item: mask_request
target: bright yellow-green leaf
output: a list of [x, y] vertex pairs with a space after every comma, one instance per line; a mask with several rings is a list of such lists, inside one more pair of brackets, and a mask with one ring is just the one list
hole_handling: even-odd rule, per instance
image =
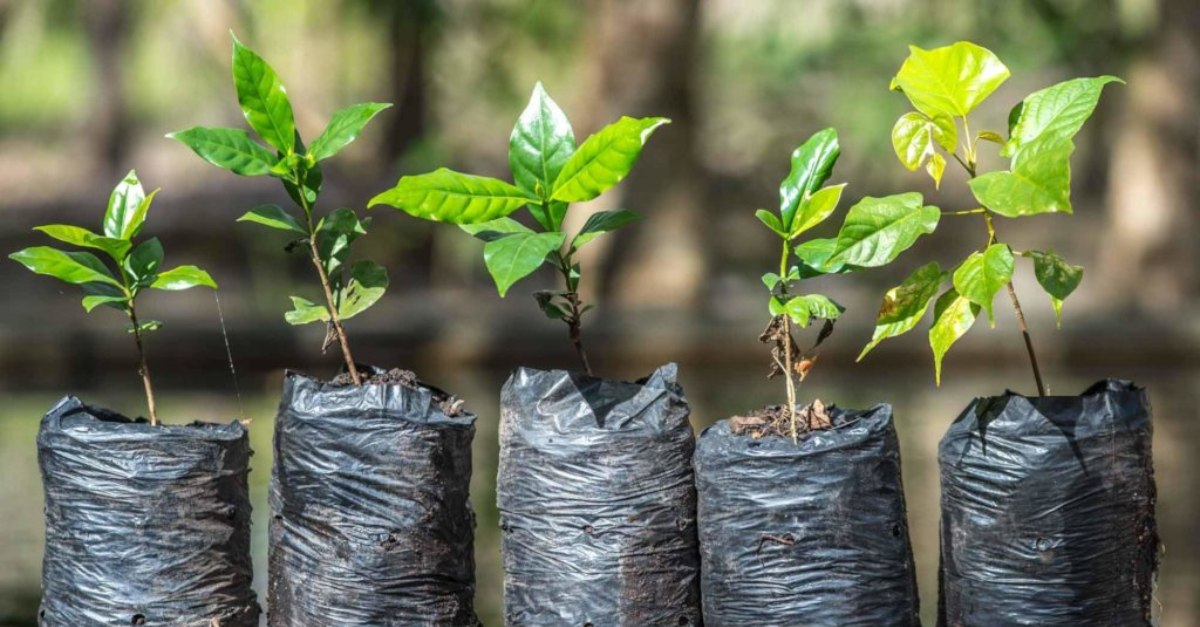
[[803, 201], [817, 191], [831, 175], [834, 166], [840, 155], [840, 146], [836, 129], [827, 128], [816, 133], [794, 151], [791, 156], [792, 167], [788, 176], [780, 185], [780, 214], [783, 233], [795, 233], [796, 215]]
[[1033, 93], [1024, 99], [1017, 110], [1017, 116], [1002, 154], [1006, 156], [1015, 155], [1024, 147], [1033, 143], [1070, 140], [1077, 134], [1096, 107], [1104, 85], [1114, 82], [1125, 83], [1115, 76], [1101, 76], [1093, 78], [1078, 78], [1066, 81]]
[[838, 266], [876, 267], [888, 264], [915, 242], [920, 235], [931, 233], [936, 229], [941, 213], [937, 207], [923, 205], [923, 196], [919, 193], [912, 192], [880, 198], [867, 197], [851, 208], [837, 238], [836, 250], [826, 263]]
[[86, 252], [67, 252], [48, 247], [31, 247], [8, 256], [35, 273], [54, 277], [71, 284], [104, 283], [120, 288], [121, 284], [115, 279], [111, 273], [96, 256]]
[[241, 129], [193, 127], [184, 131], [168, 134], [167, 137], [180, 141], [209, 163], [243, 176], [259, 176], [272, 174], [272, 167], [278, 162], [278, 158], [266, 148], [252, 139], [247, 132]]
[[1009, 70], [991, 51], [970, 42], [958, 42], [949, 46], [928, 50], [910, 45], [910, 55], [893, 80], [893, 88], [898, 88], [905, 94], [916, 109], [930, 117], [941, 115], [960, 117], [966, 116], [1009, 77]]
[[940, 153], [934, 153], [926, 167], [927, 172], [935, 182], [935, 189], [940, 189], [940, 182], [944, 173], [946, 165], [946, 160]]
[[930, 117], [920, 112], [909, 112], [899, 118], [893, 128], [892, 135], [893, 147], [899, 159], [909, 170], [914, 171], [926, 163], [929, 158], [935, 154], [938, 146], [949, 153], [954, 153], [957, 145], [957, 128], [953, 119], [945, 115]]
[[969, 330], [975, 321], [980, 309], [978, 305], [959, 295], [952, 287], [940, 296], [935, 305], [934, 322], [929, 333], [929, 341], [934, 353], [936, 382], [940, 387], [940, 379], [943, 357], [953, 344]]
[[793, 221], [791, 237], [794, 238], [821, 223], [836, 210], [846, 183], [820, 189], [803, 200], [800, 205]]
[[518, 188], [498, 179], [459, 173], [442, 167], [433, 173], [402, 177], [395, 188], [379, 194], [369, 202], [368, 207], [384, 204], [400, 209], [416, 217], [461, 225], [485, 222], [509, 215], [524, 205], [536, 200]]
[[312, 144], [308, 150], [308, 155], [314, 162], [328, 158], [336, 154], [347, 145], [355, 140], [370, 120], [380, 112], [392, 106], [390, 103], [359, 103], [335, 112], [327, 126], [320, 136]]
[[788, 236], [784, 231], [779, 219], [776, 215], [764, 209], [760, 209], [755, 212], [755, 216], [769, 229], [782, 237]]
[[325, 306], [319, 305], [301, 297], [295, 296], [290, 296], [295, 308], [285, 314], [285, 319], [289, 324], [296, 325], [301, 325], [316, 322], [328, 322], [330, 318], [328, 310]]
[[878, 314], [874, 333], [871, 341], [858, 356], [859, 361], [884, 340], [901, 335], [913, 329], [924, 315], [942, 283], [947, 277], [936, 262], [931, 262], [913, 272], [898, 286], [891, 289], [886, 293]]
[[991, 142], [1002, 146], [1006, 144], [1006, 140], [998, 133], [991, 131], [982, 131], [977, 134], [978, 139]]
[[389, 284], [388, 274], [384, 268], [373, 261], [367, 260], [360, 260], [354, 264], [351, 270], [351, 280], [338, 296], [338, 315], [341, 320], [346, 320], [360, 313], [375, 304], [384, 294]]
[[174, 268], [170, 270], [158, 273], [156, 279], [151, 283], [150, 287], [161, 290], [176, 291], [189, 289], [193, 287], [202, 286], [217, 289], [217, 284], [207, 272], [195, 266], [188, 265]]
[[993, 307], [994, 298], [997, 292], [1005, 287], [1011, 279], [1014, 268], [1014, 259], [1010, 247], [1005, 244], [993, 244], [983, 252], [975, 252], [966, 259], [955, 272], [953, 279], [955, 288], [958, 293], [972, 302], [982, 307], [987, 314], [991, 326], [995, 326]]
[[271, 204], [256, 207], [240, 217], [237, 221], [251, 222], [277, 229], [290, 231], [304, 235], [308, 235], [303, 226], [291, 215], [278, 206]]
[[57, 240], [77, 246], [101, 250], [105, 252], [118, 263], [123, 260], [130, 248], [129, 240], [100, 236], [84, 228], [67, 225], [48, 225], [36, 227], [34, 230], [40, 231]]
[[580, 202], [592, 200], [624, 179], [638, 159], [645, 144], [656, 129], [670, 122], [667, 118], [655, 117], [638, 119], [623, 117], [618, 121], [607, 126], [585, 140], [563, 166], [552, 186], [552, 200], [567, 202]]
[[969, 185], [975, 197], [981, 205], [1006, 218], [1057, 212], [1072, 213], [1070, 198], [1070, 171], [1069, 160], [1074, 147], [1070, 140], [1056, 140], [1025, 145], [1014, 158], [1011, 170], [986, 173], [969, 181]]
[[295, 126], [292, 107], [287, 97], [286, 90], [276, 72], [256, 53], [243, 45], [231, 32], [233, 43], [233, 76], [238, 99], [247, 122], [265, 141], [286, 155], [292, 153], [295, 143]]

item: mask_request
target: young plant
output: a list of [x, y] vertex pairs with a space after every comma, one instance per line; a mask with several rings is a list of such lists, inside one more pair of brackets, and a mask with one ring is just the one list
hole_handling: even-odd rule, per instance
[[[755, 216], [782, 240], [779, 272], [763, 274], [762, 280], [769, 291], [769, 312], [774, 317], [761, 339], [773, 345], [773, 366], [769, 377], [784, 374], [787, 394], [786, 412], [794, 441], [798, 436], [798, 416], [806, 412], [797, 408], [796, 392], [817, 359], [816, 349], [833, 332], [833, 323], [845, 309], [824, 295], [797, 293], [796, 286], [803, 280], [826, 274], [841, 274], [888, 264], [914, 243], [919, 236], [935, 229], [940, 216], [939, 208], [924, 206], [922, 196], [915, 192], [879, 198], [868, 197], [851, 207], [836, 237], [795, 242], [799, 237], [828, 218], [836, 209], [846, 184], [824, 187], [841, 152], [836, 131], [830, 127], [815, 134], [791, 154], [791, 173], [780, 184], [780, 207], [777, 214], [760, 208]], [[798, 350], [792, 335], [792, 324], [805, 328], [818, 319], [826, 321], [814, 344], [805, 351]], [[795, 256], [799, 262], [789, 267]]]
[[164, 254], [163, 247], [156, 237], [135, 244], [157, 189], [146, 195], [134, 171], [130, 171], [111, 193], [103, 222], [101, 235], [81, 227], [66, 225], [38, 226], [36, 230], [64, 243], [103, 252], [116, 266], [115, 272], [91, 252], [69, 252], [46, 246], [28, 248], [12, 254], [11, 258], [35, 273], [51, 276], [72, 284], [80, 285], [86, 295], [81, 302], [87, 313], [102, 305], [122, 311], [130, 321], [128, 330], [133, 336], [139, 353], [139, 373], [143, 380], [151, 424], [158, 425], [155, 400], [144, 347], [144, 333], [160, 329], [161, 321], [139, 319], [136, 307], [137, 296], [146, 288], [175, 291], [204, 286], [216, 289], [217, 285], [206, 272], [194, 266], [181, 266], [161, 271]]
[[[562, 228], [571, 203], [593, 200], [626, 177], [652, 133], [670, 120], [658, 117], [636, 119], [624, 117], [596, 132], [577, 147], [574, 132], [566, 116], [538, 82], [510, 137], [509, 160], [515, 185], [497, 179], [461, 173], [444, 168], [428, 174], [402, 177], [394, 188], [375, 196], [367, 207], [385, 203], [419, 218], [452, 223], [484, 242], [484, 260], [502, 298], [511, 286], [545, 263], [551, 265], [563, 278], [564, 289], [536, 292], [534, 296], [545, 316], [565, 322], [570, 339], [586, 372], [592, 374], [581, 336], [582, 315], [593, 306], [584, 304], [578, 294], [582, 270], [573, 257], [580, 248], [601, 235], [642, 218], [631, 210], [599, 211], [589, 217], [578, 233], [569, 239]], [[540, 230], [534, 230], [507, 216], [526, 206]]]
[[356, 139], [368, 122], [379, 112], [392, 106], [386, 103], [361, 103], [336, 111], [322, 133], [307, 148], [295, 126], [292, 106], [279, 76], [258, 54], [241, 44], [233, 34], [233, 79], [239, 104], [249, 125], [270, 148], [256, 141], [243, 129], [195, 127], [166, 135], [185, 144], [206, 161], [242, 176], [269, 176], [278, 178], [301, 213], [297, 214], [273, 204], [256, 207], [238, 219], [291, 233], [295, 238], [286, 248], [289, 252], [300, 247], [311, 260], [322, 287], [323, 305], [299, 296], [291, 296], [295, 308], [285, 314], [285, 321], [296, 326], [320, 321], [328, 325], [322, 352], [337, 341], [351, 379], [362, 385], [342, 322], [369, 308], [381, 298], [389, 284], [386, 269], [371, 260], [359, 260], [345, 273], [353, 241], [365, 233], [370, 219], [359, 219], [353, 210], [341, 207], [317, 219], [315, 206], [324, 181], [320, 162], [333, 156]]
[[[1071, 213], [1069, 159], [1075, 148], [1072, 140], [1096, 107], [1104, 85], [1122, 80], [1112, 76], [1072, 79], [1031, 94], [1012, 109], [1007, 120], [1007, 137], [987, 129], [972, 136], [968, 115], [1009, 77], [1010, 71], [991, 51], [969, 42], [962, 42], [928, 51], [914, 46], [890, 86], [906, 96], [915, 109], [899, 118], [891, 134], [898, 159], [911, 171], [923, 166], [939, 186], [949, 156], [962, 166], [979, 207], [946, 215], [980, 216], [987, 235], [986, 244], [950, 271], [943, 272], [935, 262], [922, 267], [885, 295], [872, 341], [864, 348], [859, 360], [885, 339], [900, 335], [914, 328], [946, 280], [952, 285], [937, 298], [929, 340], [934, 353], [935, 377], [939, 385], [943, 357], [953, 344], [972, 327], [982, 309], [994, 328], [993, 297], [1006, 288], [1026, 347], [1039, 395], [1047, 394], [1021, 305], [1011, 280], [1017, 257], [1031, 259], [1036, 279], [1049, 296], [1060, 327], [1062, 302], [1081, 284], [1083, 268], [1069, 264], [1051, 250], [1017, 252], [999, 240], [993, 217], [1016, 218], [1047, 213]], [[1007, 170], [978, 173], [978, 150], [980, 140], [1000, 145], [999, 155], [1011, 161]]]

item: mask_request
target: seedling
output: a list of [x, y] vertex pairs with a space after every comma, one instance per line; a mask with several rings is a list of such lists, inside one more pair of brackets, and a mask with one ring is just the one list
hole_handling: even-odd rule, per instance
[[133, 336], [139, 353], [139, 372], [144, 384], [151, 424], [158, 425], [155, 399], [144, 347], [144, 333], [159, 329], [163, 324], [156, 320], [140, 320], [136, 307], [136, 299], [146, 288], [175, 291], [204, 286], [216, 289], [217, 285], [205, 271], [190, 265], [161, 270], [164, 254], [163, 247], [156, 237], [135, 244], [157, 189], [146, 195], [134, 171], [130, 171], [111, 193], [103, 222], [101, 235], [81, 227], [66, 225], [48, 225], [34, 228], [57, 240], [75, 246], [101, 251], [116, 265], [116, 272], [91, 252], [69, 252], [46, 246], [27, 248], [9, 256], [35, 273], [55, 277], [65, 282], [81, 286], [85, 294], [82, 303], [87, 313], [102, 305], [124, 312], [130, 321], [128, 330]]
[[[1016, 218], [1047, 213], [1071, 213], [1069, 159], [1075, 148], [1072, 140], [1095, 109], [1104, 86], [1122, 80], [1113, 76], [1072, 79], [1031, 94], [1013, 108], [1008, 117], [1008, 137], [987, 129], [972, 136], [968, 115], [1009, 77], [1010, 71], [991, 51], [969, 42], [962, 42], [928, 51], [914, 46], [890, 86], [905, 95], [916, 110], [899, 118], [891, 134], [898, 159], [911, 171], [923, 166], [938, 186], [949, 156], [962, 166], [979, 207], [945, 215], [982, 217], [987, 237], [985, 245], [950, 271], [942, 271], [936, 262], [922, 267], [885, 295], [872, 341], [864, 348], [859, 360], [883, 340], [903, 334], [916, 326], [943, 283], [950, 279], [952, 285], [937, 298], [929, 338], [934, 355], [936, 380], [939, 385], [943, 357], [950, 347], [972, 327], [980, 311], [985, 311], [994, 328], [993, 300], [997, 292], [1006, 288], [1026, 347], [1039, 395], [1047, 394], [1021, 304], [1011, 281], [1017, 256], [1031, 259], [1036, 279], [1049, 296], [1060, 328], [1063, 302], [1082, 281], [1083, 268], [1069, 264], [1051, 250], [1017, 252], [998, 239], [993, 217]], [[978, 173], [979, 140], [1000, 145], [999, 155], [1010, 160], [1009, 170]]]
[[[794, 442], [798, 437], [798, 415], [812, 416], [812, 412], [797, 408], [796, 392], [817, 360], [817, 348], [833, 332], [833, 323], [845, 309], [824, 295], [795, 293], [795, 288], [802, 280], [826, 274], [842, 274], [890, 263], [922, 234], [932, 232], [941, 216], [939, 208], [924, 206], [921, 194], [909, 193], [879, 198], [868, 197], [851, 207], [836, 237], [795, 243], [801, 235], [826, 220], [836, 209], [846, 184], [824, 187], [841, 152], [836, 131], [831, 128], [817, 133], [793, 152], [791, 172], [780, 185], [780, 207], [777, 214], [760, 208], [755, 216], [783, 241], [779, 272], [763, 274], [762, 280], [769, 292], [769, 312], [774, 317], [761, 339], [774, 345], [770, 378], [784, 374], [787, 397], [786, 416], [789, 420]], [[803, 352], [798, 348], [792, 335], [792, 324], [805, 328], [820, 318], [826, 321], [813, 345]], [[804, 428], [819, 428], [809, 420]], [[794, 255], [800, 262], [790, 266]]]
[[311, 146], [306, 147], [295, 125], [292, 106], [279, 76], [258, 54], [241, 44], [233, 34], [233, 78], [239, 104], [250, 126], [270, 147], [255, 141], [244, 129], [195, 127], [167, 135], [185, 144], [206, 161], [242, 176], [270, 176], [280, 179], [289, 196], [301, 211], [300, 215], [273, 204], [256, 207], [238, 219], [298, 235], [285, 250], [305, 249], [316, 271], [322, 287], [324, 305], [299, 296], [291, 296], [295, 308], [285, 314], [285, 321], [296, 326], [321, 321], [328, 326], [322, 352], [338, 342], [350, 377], [360, 386], [361, 381], [342, 322], [369, 308], [381, 298], [389, 284], [386, 269], [371, 260], [356, 261], [346, 279], [346, 265], [354, 240], [365, 234], [370, 219], [359, 219], [353, 210], [341, 207], [317, 219], [315, 206], [324, 181], [320, 162], [333, 156], [356, 139], [368, 122], [379, 112], [392, 106], [386, 103], [361, 103], [337, 111]]
[[[578, 233], [568, 240], [563, 225], [571, 203], [593, 200], [622, 180], [629, 173], [652, 133], [670, 120], [658, 117], [636, 119], [624, 117], [596, 132], [576, 148], [574, 132], [565, 114], [538, 83], [510, 138], [509, 159], [514, 182], [461, 173], [444, 168], [428, 174], [402, 177], [394, 188], [374, 197], [367, 207], [385, 203], [419, 218], [452, 223], [484, 242], [484, 260], [502, 298], [511, 286], [546, 263], [555, 268], [563, 277], [564, 289], [534, 293], [543, 314], [566, 323], [570, 339], [586, 372], [591, 373], [581, 334], [582, 315], [593, 306], [583, 304], [578, 292], [581, 279], [581, 266], [573, 260], [576, 251], [597, 237], [640, 219], [640, 215], [627, 210], [597, 212], [589, 217]], [[540, 230], [534, 230], [507, 216], [526, 206]]]

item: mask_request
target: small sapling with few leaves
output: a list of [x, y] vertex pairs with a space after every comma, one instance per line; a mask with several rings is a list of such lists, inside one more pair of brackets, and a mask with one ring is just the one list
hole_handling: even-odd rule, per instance
[[272, 205], [258, 206], [238, 219], [291, 233], [296, 238], [286, 249], [302, 249], [311, 260], [322, 286], [322, 304], [299, 296], [291, 296], [294, 308], [284, 316], [291, 325], [323, 322], [328, 326], [323, 351], [338, 342], [349, 374], [356, 384], [362, 384], [342, 322], [369, 308], [382, 297], [388, 286], [387, 270], [371, 260], [361, 260], [347, 267], [353, 241], [365, 233], [370, 219], [359, 219], [353, 210], [341, 207], [318, 218], [314, 208], [322, 187], [323, 176], [320, 162], [333, 156], [356, 139], [368, 122], [377, 114], [392, 105], [384, 103], [361, 103], [336, 111], [322, 133], [307, 147], [296, 128], [288, 94], [276, 72], [258, 55], [233, 37], [233, 77], [238, 101], [248, 124], [269, 147], [253, 139], [244, 129], [195, 127], [167, 135], [185, 144], [206, 161], [242, 176], [271, 176], [279, 179], [300, 213]]
[[[979, 216], [986, 231], [986, 244], [951, 270], [943, 272], [936, 262], [921, 267], [885, 295], [873, 337], [859, 359], [884, 340], [912, 330], [936, 297], [929, 339], [934, 355], [936, 380], [940, 384], [942, 360], [949, 348], [971, 328], [982, 310], [994, 327], [993, 301], [999, 291], [1006, 288], [1027, 350], [1039, 396], [1047, 393], [1021, 305], [1012, 282], [1017, 257], [1031, 259], [1036, 279], [1049, 296], [1060, 326], [1062, 302], [1081, 284], [1083, 270], [1049, 250], [1017, 252], [998, 238], [993, 217], [1014, 218], [1050, 213], [1073, 213], [1070, 197], [1070, 157], [1075, 148], [1073, 139], [1096, 108], [1104, 85], [1122, 80], [1113, 76], [1072, 79], [1030, 94], [1012, 109], [1007, 119], [1007, 136], [986, 129], [973, 136], [968, 115], [1009, 77], [1010, 71], [991, 51], [967, 41], [928, 51], [911, 45], [911, 53], [892, 81], [891, 88], [904, 94], [916, 110], [900, 116], [891, 134], [898, 159], [911, 171], [923, 166], [939, 186], [949, 157], [962, 166], [978, 207], [944, 215]], [[1000, 156], [1010, 160], [1008, 170], [978, 172], [979, 141], [998, 144]], [[942, 284], [949, 281], [952, 285], [938, 296]]]
[[82, 227], [67, 225], [40, 226], [35, 229], [57, 240], [74, 246], [100, 251], [112, 261], [116, 272], [94, 254], [86, 251], [70, 252], [44, 246], [30, 248], [11, 254], [11, 258], [36, 273], [51, 276], [80, 287], [84, 290], [83, 307], [89, 312], [102, 305], [124, 312], [130, 322], [128, 330], [133, 336], [139, 353], [139, 373], [143, 380], [151, 425], [158, 425], [155, 399], [144, 346], [144, 334], [162, 327], [161, 321], [139, 319], [136, 304], [138, 296], [146, 289], [177, 291], [199, 286], [218, 288], [209, 274], [195, 266], [180, 266], [167, 270], [162, 269], [164, 250], [157, 237], [134, 244], [145, 222], [149, 208], [158, 190], [146, 194], [134, 171], [130, 171], [110, 195], [100, 234]]
[[[455, 224], [484, 242], [484, 260], [502, 298], [513, 284], [547, 263], [562, 275], [564, 289], [534, 293], [545, 316], [563, 321], [584, 369], [592, 373], [582, 341], [581, 319], [591, 307], [580, 300], [581, 266], [573, 260], [576, 252], [594, 238], [642, 218], [629, 210], [598, 212], [590, 216], [578, 233], [569, 238], [562, 228], [571, 203], [593, 200], [626, 178], [653, 132], [670, 121], [662, 117], [636, 118], [624, 117], [596, 132], [577, 147], [574, 132], [568, 119], [539, 83], [512, 133], [508, 152], [514, 184], [493, 178], [460, 173], [444, 168], [428, 174], [402, 177], [394, 188], [372, 198], [368, 207], [384, 203], [419, 218]], [[527, 207], [539, 230], [535, 230], [508, 216], [522, 207]]]

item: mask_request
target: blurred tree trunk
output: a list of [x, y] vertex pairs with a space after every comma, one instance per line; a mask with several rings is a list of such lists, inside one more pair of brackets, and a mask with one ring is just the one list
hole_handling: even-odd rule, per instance
[[591, 105], [586, 117], [575, 124], [578, 141], [621, 116], [668, 116], [674, 123], [657, 131], [628, 180], [615, 190], [571, 217], [570, 229], [578, 228], [592, 211], [627, 208], [647, 216], [647, 220], [587, 246], [581, 253], [585, 265], [600, 263], [599, 285], [584, 283], [585, 293], [594, 294], [597, 289], [618, 299], [617, 304], [688, 306], [697, 302], [705, 278], [704, 220], [701, 215], [704, 181], [696, 154], [696, 115], [693, 95], [700, 21], [700, 0], [592, 0], [589, 4], [590, 40], [586, 42], [590, 63], [586, 102]]
[[1198, 286], [1196, 240], [1199, 220], [1194, 206], [1200, 196], [1200, 37], [1200, 3], [1195, 0], [1161, 0], [1159, 13], [1160, 25], [1148, 56], [1134, 62], [1128, 76], [1128, 95], [1116, 134], [1110, 173], [1109, 214], [1101, 269], [1105, 278], [1104, 297], [1137, 307], [1165, 310], [1179, 306]]
[[388, 117], [381, 163], [390, 167], [426, 135], [427, 129], [427, 66], [429, 47], [434, 37], [437, 8], [433, 0], [377, 3], [381, 10], [386, 11], [389, 24], [388, 35], [388, 101], [394, 103], [395, 108]]
[[122, 57], [128, 19], [128, 3], [118, 0], [90, 0], [83, 4], [87, 40], [94, 66], [95, 88], [89, 103], [92, 113], [85, 132], [88, 153], [93, 160], [94, 171], [106, 180], [130, 167], [124, 162], [129, 146], [129, 129], [124, 96]]

